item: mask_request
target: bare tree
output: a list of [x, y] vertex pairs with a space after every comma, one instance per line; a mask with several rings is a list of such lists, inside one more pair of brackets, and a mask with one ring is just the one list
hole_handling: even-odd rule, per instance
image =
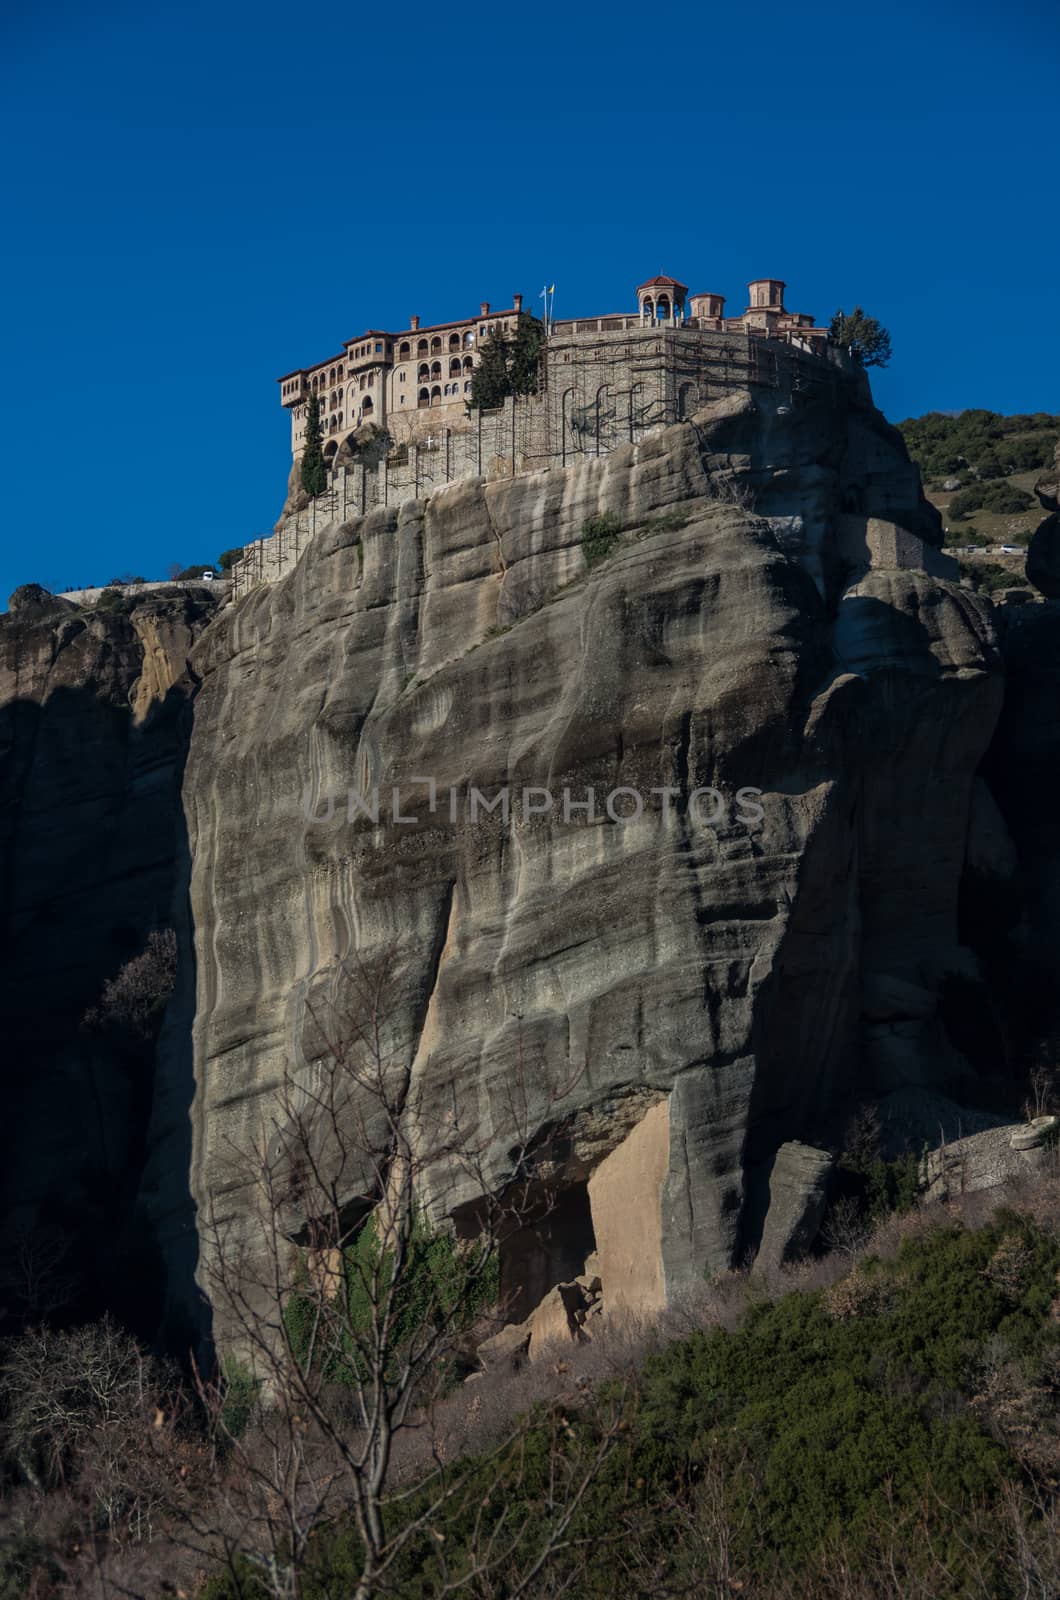
[[[356, 1531], [361, 1569], [350, 1600], [367, 1600], [387, 1589], [403, 1556], [427, 1535], [441, 1573], [439, 1593], [484, 1592], [490, 1574], [504, 1570], [509, 1600], [527, 1594], [551, 1561], [577, 1559], [577, 1510], [602, 1463], [629, 1431], [624, 1401], [612, 1397], [593, 1415], [592, 1444], [572, 1448], [573, 1430], [560, 1410], [551, 1417], [549, 1509], [537, 1529], [512, 1525], [502, 1505], [479, 1506], [460, 1552], [449, 1559], [441, 1524], [461, 1499], [473, 1469], [448, 1463], [435, 1415], [478, 1334], [490, 1331], [484, 1308], [497, 1295], [499, 1251], [506, 1237], [542, 1211], [526, 1129], [506, 1129], [507, 1168], [500, 1182], [487, 1176], [485, 1140], [464, 1123], [456, 1095], [429, 1103], [412, 1085], [410, 1060], [389, 1042], [387, 963], [357, 965], [348, 974], [354, 1021], [339, 1038], [328, 1038], [310, 1074], [285, 1073], [269, 1125], [235, 1163], [254, 1221], [240, 1233], [216, 1206], [207, 1228], [206, 1271], [218, 1321], [234, 1357], [245, 1363], [259, 1394], [253, 1425], [242, 1432], [228, 1419], [224, 1386], [200, 1385], [229, 1459], [207, 1523], [194, 1506], [189, 1517], [203, 1550], [222, 1548], [229, 1561], [249, 1561], [272, 1600], [298, 1600], [314, 1536], [329, 1518], [347, 1519]], [[527, 1428], [547, 1426], [540, 1418], [515, 1425], [490, 1447], [499, 1472]]]

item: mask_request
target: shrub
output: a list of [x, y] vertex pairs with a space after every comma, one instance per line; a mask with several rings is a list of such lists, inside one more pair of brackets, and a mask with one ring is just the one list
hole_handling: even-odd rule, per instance
[[106, 982], [100, 1002], [86, 1012], [83, 1023], [87, 1030], [96, 1032], [111, 1031], [121, 1033], [141, 1042], [153, 1039], [175, 980], [177, 965], [176, 936], [172, 929], [152, 930], [143, 951], [123, 966], [116, 977]]
[[[373, 1336], [373, 1284], [389, 1274], [389, 1255], [382, 1247], [374, 1221], [369, 1218], [352, 1246], [343, 1252], [337, 1292], [346, 1296], [346, 1313], [331, 1323], [341, 1329], [341, 1347], [319, 1352], [313, 1349], [319, 1325], [319, 1288], [309, 1289], [309, 1278], [316, 1266], [306, 1259], [301, 1265], [301, 1287], [288, 1297], [283, 1314], [288, 1343], [298, 1362], [320, 1359], [325, 1376], [340, 1384], [353, 1385], [363, 1368], [358, 1351], [359, 1340]], [[484, 1274], [469, 1282], [463, 1263], [464, 1247], [447, 1232], [433, 1233], [421, 1215], [413, 1229], [408, 1266], [398, 1287], [393, 1342], [397, 1350], [423, 1331], [431, 1314], [444, 1315], [456, 1309], [458, 1326], [467, 1328], [496, 1300], [499, 1293], [499, 1259], [495, 1257]]]
[[127, 614], [132, 608], [133, 603], [131, 599], [125, 596], [117, 589], [108, 587], [101, 592], [95, 604], [96, 609], [117, 614]]
[[244, 550], [243, 546], [228, 548], [219, 555], [217, 565], [223, 573], [228, 573], [235, 564], [242, 558]]
[[141, 1422], [147, 1405], [161, 1389], [161, 1372], [130, 1336], [106, 1317], [99, 1322], [68, 1330], [31, 1328], [7, 1346], [0, 1371], [0, 1391], [3, 1396], [5, 1453], [29, 1481], [40, 1486], [54, 1485], [66, 1479], [75, 1468], [77, 1455], [99, 1430], [124, 1430]]
[[980, 484], [972, 484], [954, 494], [949, 503], [948, 514], [951, 520], [958, 521], [966, 520], [975, 511], [983, 507], [985, 500], [985, 487]]
[[1013, 485], [1003, 482], [987, 485], [982, 502], [985, 508], [999, 514], [1017, 513], [1029, 509], [1034, 503], [1030, 495]]
[[589, 518], [582, 525], [581, 540], [587, 568], [591, 568], [609, 557], [621, 534], [621, 523], [613, 513], [605, 512]]
[[249, 1367], [232, 1356], [227, 1356], [222, 1364], [223, 1397], [220, 1415], [221, 1425], [226, 1435], [233, 1439], [241, 1438], [250, 1421], [257, 1403], [262, 1385]]

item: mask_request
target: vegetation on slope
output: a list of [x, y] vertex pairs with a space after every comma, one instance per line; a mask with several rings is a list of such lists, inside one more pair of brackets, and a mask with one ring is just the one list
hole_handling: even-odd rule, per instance
[[928, 497], [941, 513], [950, 545], [986, 546], [1004, 543], [1025, 546], [1041, 516], [1033, 487], [1042, 469], [1051, 464], [1060, 431], [1060, 415], [1041, 413], [1006, 416], [975, 408], [953, 415], [935, 412], [899, 423], [911, 458], [919, 464]]
[[[933, 1206], [884, 1219], [867, 1248], [809, 1263], [788, 1273], [789, 1290], [774, 1295], [752, 1272], [708, 1284], [678, 1338], [659, 1331], [636, 1361], [621, 1346], [572, 1348], [569, 1358], [516, 1373], [498, 1369], [453, 1399], [483, 1422], [469, 1450], [437, 1456], [430, 1486], [419, 1491], [412, 1476], [388, 1512], [392, 1530], [410, 1532], [384, 1592], [414, 1600], [464, 1593], [494, 1600], [526, 1596], [752, 1596], [767, 1600], [885, 1596], [914, 1600], [1054, 1595], [1060, 1585], [1060, 1186], [1054, 1176], [986, 1220]], [[37, 1511], [10, 1524], [0, 1563], [0, 1596], [72, 1594], [71, 1570], [98, 1573], [108, 1560], [119, 1583], [131, 1583], [128, 1561], [140, 1551], [136, 1593], [158, 1593], [142, 1575], [144, 1564], [169, 1581], [214, 1552], [201, 1600], [273, 1600], [269, 1569], [251, 1558], [256, 1528], [240, 1517], [225, 1525], [216, 1508], [242, 1505], [232, 1452], [209, 1447], [209, 1430], [163, 1397], [167, 1375], [106, 1326], [100, 1332], [53, 1336], [27, 1334], [4, 1351], [2, 1401], [9, 1478], [32, 1466]], [[359, 1594], [360, 1547], [339, 1494], [329, 1498], [297, 1564], [295, 1600], [334, 1600]], [[276, 1440], [277, 1421], [248, 1380], [239, 1391], [240, 1428], [266, 1452]], [[100, 1373], [90, 1385], [75, 1370], [87, 1348]], [[502, 1412], [528, 1399], [531, 1405], [514, 1433]]]

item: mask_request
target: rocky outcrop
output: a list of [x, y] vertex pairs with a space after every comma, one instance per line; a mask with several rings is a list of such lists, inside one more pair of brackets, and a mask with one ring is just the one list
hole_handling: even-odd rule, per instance
[[835, 1159], [830, 1153], [796, 1141], [789, 1141], [779, 1147], [774, 1160], [769, 1179], [769, 1201], [757, 1261], [765, 1266], [779, 1266], [805, 1256], [815, 1243], [827, 1203], [829, 1183]]
[[[188, 729], [182, 714], [195, 683], [186, 659], [215, 609], [210, 598], [163, 591], [113, 609], [79, 609], [32, 585], [14, 593], [8, 614], [0, 618], [0, 848], [0, 1002], [4, 1027], [5, 1095], [0, 1172], [3, 1237], [0, 1253], [0, 1296], [10, 1311], [36, 1315], [69, 1299], [88, 1310], [106, 1303], [114, 1290], [116, 1253], [128, 1245], [126, 1225], [142, 1165], [146, 1125], [153, 1091], [150, 1053], [85, 1033], [81, 1021], [123, 964], [142, 950], [151, 929], [171, 925], [178, 860], [185, 849], [178, 790]], [[19, 1305], [33, 1261], [49, 1306]]]
[[1060, 446], [1058, 444], [1054, 468], [1044, 474], [1034, 487], [1044, 510], [1049, 513], [1036, 529], [1028, 547], [1025, 569], [1027, 579], [1040, 593], [1053, 600], [1060, 599]]
[[[318, 533], [286, 580], [248, 595], [193, 653], [201, 683], [183, 792], [191, 843], [195, 973], [192, 1191], [238, 1246], [254, 1247], [253, 1219], [232, 1158], [274, 1116], [283, 1072], [307, 1082], [325, 1046], [323, 1019], [341, 1018], [351, 1002], [350, 963], [379, 956], [390, 966], [385, 1046], [435, 1126], [458, 1104], [490, 1185], [511, 1177], [514, 1105], [525, 1142], [549, 1153], [550, 1179], [570, 1220], [562, 1261], [539, 1251], [538, 1298], [575, 1277], [594, 1247], [593, 1178], [647, 1117], [643, 1157], [630, 1162], [643, 1212], [644, 1280], [668, 1294], [758, 1247], [779, 1147], [819, 1131], [853, 1095], [957, 1079], [967, 1066], [948, 1038], [938, 1000], [949, 975], [975, 969], [958, 939], [957, 909], [974, 775], [995, 723], [1002, 692], [990, 603], [926, 568], [938, 531], [898, 437], [853, 389], [844, 409], [829, 399], [742, 394], [597, 461], [489, 484], [477, 479]], [[158, 1123], [149, 1180], [170, 1238], [189, 1227], [177, 1195], [179, 1115]], [[905, 534], [852, 565], [841, 516], [889, 523]], [[450, 1213], [474, 1198], [438, 1173], [431, 1198]], [[511, 804], [474, 814], [469, 788]], [[601, 802], [623, 789], [613, 816]]]

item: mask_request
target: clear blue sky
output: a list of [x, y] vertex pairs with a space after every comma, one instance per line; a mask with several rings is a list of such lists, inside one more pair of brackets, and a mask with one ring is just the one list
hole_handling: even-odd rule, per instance
[[874, 381], [878, 402], [893, 420], [932, 408], [1058, 409], [1060, 402], [1056, 97], [1060, 36], [1057, 7], [1044, 3], [850, 5], [656, 6], [298, 6], [60, 1], [45, 9], [6, 7], [1, 44], [5, 182], [3, 433], [5, 449], [0, 605], [18, 582], [96, 583], [124, 570], [162, 577], [170, 563], [206, 559], [272, 525], [283, 501], [290, 446], [274, 378], [330, 353], [364, 327], [453, 318], [522, 289], [533, 306], [543, 280], [556, 280], [558, 316], [632, 307], [634, 285], [661, 270], [742, 305], [747, 279], [772, 273], [788, 280], [788, 304], [823, 319], [858, 300], [892, 329], [895, 362]]

